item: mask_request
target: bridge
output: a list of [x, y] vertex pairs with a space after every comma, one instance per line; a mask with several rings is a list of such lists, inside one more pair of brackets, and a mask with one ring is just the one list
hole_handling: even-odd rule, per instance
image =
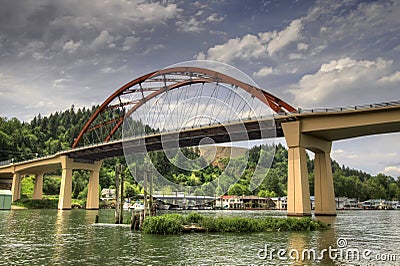
[[[297, 216], [311, 215], [311, 209], [306, 158], [306, 149], [315, 153], [315, 215], [336, 215], [332, 173], [330, 157], [331, 145], [333, 141], [370, 135], [396, 132], [400, 132], [400, 102], [360, 106], [349, 109], [297, 110], [289, 104], [262, 89], [213, 70], [189, 67], [176, 67], [153, 72], [142, 76], [129, 82], [114, 92], [93, 114], [73, 143], [72, 148], [47, 157], [0, 166], [0, 180], [12, 181], [13, 200], [20, 199], [21, 177], [28, 174], [36, 175], [33, 199], [42, 198], [43, 174], [62, 168], [62, 176], [58, 209], [71, 209], [72, 177], [72, 169], [85, 169], [91, 172], [88, 186], [87, 209], [99, 209], [99, 172], [103, 159], [122, 155], [126, 152], [135, 153], [154, 151], [176, 146], [183, 147], [199, 145], [206, 138], [215, 143], [284, 137], [289, 148], [288, 169], [288, 215]], [[228, 108], [220, 115], [211, 116], [208, 111], [215, 114], [223, 103], [227, 103]], [[188, 118], [185, 114], [196, 109]], [[179, 116], [174, 113], [177, 109], [181, 110]], [[181, 101], [188, 104], [180, 105]]]

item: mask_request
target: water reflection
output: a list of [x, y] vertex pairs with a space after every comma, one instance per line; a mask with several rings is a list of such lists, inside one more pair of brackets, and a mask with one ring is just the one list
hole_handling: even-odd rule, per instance
[[310, 240], [309, 236], [303, 233], [299, 233], [295, 232], [291, 234], [290, 235], [286, 257], [288, 257], [291, 261], [295, 261], [297, 266], [298, 265], [306, 265], [306, 261], [304, 261], [302, 255], [304, 250], [306, 250], [309, 245], [309, 240]]
[[63, 257], [66, 255], [64, 243], [65, 239], [69, 234], [68, 235], [69, 224], [71, 213], [72, 212], [67, 210], [65, 211], [58, 211], [57, 213], [54, 230], [55, 228], [54, 237], [54, 252], [51, 260], [53, 265], [60, 264], [63, 262]]
[[338, 238], [336, 234], [335, 228], [336, 220], [336, 216], [317, 216], [317, 219], [327, 224], [331, 227], [330, 228], [326, 230], [320, 232], [319, 240], [318, 243], [318, 247], [320, 252], [325, 251], [321, 257], [323, 258], [319, 261], [324, 265], [335, 265], [335, 262], [334, 262], [329, 254], [329, 250], [336, 247], [337, 240]]

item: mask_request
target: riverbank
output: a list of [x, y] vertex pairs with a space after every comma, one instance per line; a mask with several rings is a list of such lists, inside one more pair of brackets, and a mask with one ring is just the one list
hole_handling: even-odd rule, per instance
[[144, 233], [153, 234], [178, 234], [186, 231], [190, 231], [191, 226], [194, 231], [233, 233], [267, 232], [288, 231], [307, 231], [323, 230], [328, 228], [328, 225], [320, 221], [312, 219], [308, 217], [302, 218], [285, 218], [269, 217], [259, 218], [237, 217], [221, 217], [207, 216], [196, 213], [192, 213], [188, 215], [174, 214], [168, 214], [157, 216], [146, 217], [143, 223], [142, 229]]
[[[12, 203], [12, 208], [15, 209], [58, 209], [58, 197], [48, 197], [50, 198], [37, 199], [23, 198], [16, 201]], [[83, 208], [85, 203], [84, 202], [80, 200], [72, 199], [72, 203], [70, 207], [79, 209]]]

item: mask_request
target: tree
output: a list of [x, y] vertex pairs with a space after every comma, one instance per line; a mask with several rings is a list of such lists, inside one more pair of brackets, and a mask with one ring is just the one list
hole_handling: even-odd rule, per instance
[[79, 194], [87, 187], [89, 178], [87, 171], [82, 171], [76, 170], [73, 172], [72, 183], [73, 188], [73, 192], [72, 194], [73, 198], [78, 198]]
[[58, 195], [60, 191], [60, 187], [61, 181], [59, 177], [53, 177], [45, 175], [44, 177], [43, 184], [43, 193], [47, 195]]
[[284, 196], [284, 193], [280, 183], [278, 174], [277, 173], [274, 169], [270, 169], [263, 183], [264, 187], [267, 191], [274, 192], [279, 196]]
[[124, 194], [123, 192], [124, 197], [133, 197], [137, 195], [136, 186], [127, 181], [124, 181]]
[[238, 195], [236, 196], [248, 195], [249, 193], [246, 187], [240, 184], [236, 183], [230, 187], [228, 191], [228, 195]]

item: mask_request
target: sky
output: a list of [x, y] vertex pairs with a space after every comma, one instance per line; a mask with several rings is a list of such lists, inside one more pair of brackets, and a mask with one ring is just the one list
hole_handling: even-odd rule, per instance
[[[127, 82], [141, 75], [182, 61], [206, 59], [230, 64], [249, 75], [260, 87], [297, 107], [306, 108], [351, 106], [355, 105], [400, 100], [400, 7], [400, 1], [359, 1], [355, 0], [337, 1], [242, 1], [238, 0], [192, 1], [158, 1], [46, 0], [24, 1], [0, 0], [0, 116], [28, 121], [38, 114], [47, 115], [53, 112], [75, 107], [88, 107], [101, 103], [114, 91]], [[342, 164], [374, 174], [381, 172], [395, 177], [400, 176], [400, 134], [388, 134], [335, 142], [332, 149], [332, 158]]]

